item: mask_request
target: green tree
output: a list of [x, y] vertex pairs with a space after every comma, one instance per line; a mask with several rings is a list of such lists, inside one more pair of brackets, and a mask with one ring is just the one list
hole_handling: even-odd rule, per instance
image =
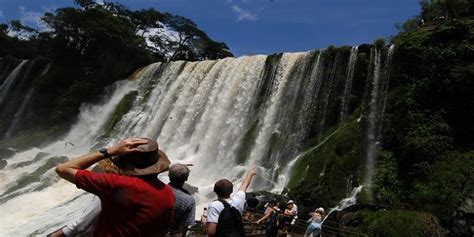
[[74, 0], [75, 3], [83, 8], [87, 8], [85, 9], [91, 8], [97, 6], [97, 3], [93, 0]]

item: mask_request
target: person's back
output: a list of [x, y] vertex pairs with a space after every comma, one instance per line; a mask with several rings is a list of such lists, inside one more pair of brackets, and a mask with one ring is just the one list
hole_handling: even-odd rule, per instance
[[255, 212], [257, 207], [259, 203], [259, 200], [257, 199], [255, 194], [251, 194], [253, 195], [248, 199], [247, 200], [248, 207], [246, 208], [250, 211], [251, 211]]
[[[171, 222], [174, 203], [174, 197], [173, 192], [170, 187], [153, 177], [146, 178], [130, 177], [111, 174], [98, 174], [87, 171], [79, 171], [76, 176], [77, 186], [98, 195], [101, 200], [102, 206], [102, 211], [95, 231], [93, 236], [161, 236], [165, 234]], [[107, 182], [111, 188], [109, 190], [96, 187], [89, 181], [92, 179]]]
[[260, 224], [264, 222], [265, 220], [265, 235], [268, 237], [276, 237], [278, 234], [278, 215], [275, 209], [277, 208], [277, 204], [276, 200], [272, 200], [270, 201], [269, 201], [266, 209], [264, 214], [260, 219], [255, 222], [255, 224]]
[[[245, 193], [253, 177], [256, 173], [255, 168], [251, 168], [248, 172], [241, 185], [238, 191], [232, 194], [233, 190], [233, 185], [229, 180], [223, 179], [216, 182], [214, 186], [214, 191], [217, 195], [219, 199], [210, 203], [207, 210], [208, 212], [206, 228], [207, 226], [207, 234], [210, 236], [245, 236], [243, 231], [242, 216], [245, 206], [246, 201], [245, 198]], [[234, 222], [237, 223], [232, 230], [226, 230], [224, 235], [221, 230], [228, 228], [223, 228], [221, 222], [222, 220], [221, 215], [225, 207], [226, 209], [226, 219], [230, 217], [233, 219], [225, 222], [230, 223]], [[226, 203], [229, 204], [227, 207]], [[235, 210], [231, 208], [235, 208]]]
[[169, 171], [170, 185], [172, 189], [175, 196], [175, 203], [173, 217], [169, 231], [170, 236], [184, 236], [186, 233], [188, 227], [195, 224], [195, 209], [196, 207], [194, 198], [191, 195], [187, 190], [183, 188], [185, 182], [187, 181], [190, 171], [185, 165], [179, 164], [171, 166]]
[[[60, 177], [74, 184], [79, 188], [94, 194], [100, 198], [102, 210], [93, 236], [164, 236], [168, 229], [173, 214], [174, 198], [173, 192], [170, 186], [166, 185], [157, 179], [157, 175], [167, 169], [170, 162], [166, 155], [159, 149], [155, 140], [134, 138], [125, 140], [110, 148], [90, 153], [57, 165], [56, 170]], [[89, 166], [107, 158], [110, 159], [122, 175], [97, 173], [86, 170]]]
[[216, 233], [215, 236], [220, 237], [241, 237], [245, 236], [242, 218], [242, 213], [235, 207], [230, 205], [227, 201], [223, 200], [218, 200], [224, 205], [224, 209], [220, 212], [216, 229]]
[[[244, 210], [245, 204], [245, 192], [239, 191], [235, 193], [228, 199], [219, 199], [214, 201], [209, 205], [208, 210], [207, 223], [213, 223], [217, 224], [215, 236], [227, 236], [223, 233], [240, 232], [237, 225], [238, 225], [239, 219], [235, 218], [233, 207], [237, 212], [241, 216]], [[234, 223], [238, 223], [233, 226], [228, 226], [228, 223]], [[221, 216], [223, 212], [225, 208], [225, 216]], [[226, 209], [225, 204], [229, 204]], [[222, 221], [224, 217], [225, 225]], [[234, 227], [236, 228], [229, 229], [229, 227]], [[241, 217], [240, 222], [242, 222]]]
[[319, 236], [319, 235], [321, 231], [321, 223], [323, 219], [324, 212], [324, 208], [320, 207], [321, 208], [317, 208], [310, 219], [308, 220], [309, 224], [305, 232], [304, 237], [307, 237], [311, 235], [314, 237], [315, 236]]

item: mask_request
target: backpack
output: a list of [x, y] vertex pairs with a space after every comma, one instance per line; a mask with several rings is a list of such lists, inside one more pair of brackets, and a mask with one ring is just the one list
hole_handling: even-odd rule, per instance
[[224, 206], [224, 208], [219, 215], [216, 231], [215, 237], [246, 237], [244, 230], [243, 224], [242, 217], [239, 211], [224, 200], [219, 200]]
[[268, 229], [272, 229], [277, 228], [279, 223], [278, 220], [278, 213], [277, 215], [276, 211], [272, 210], [272, 214], [269, 217], [267, 223], [267, 227]]

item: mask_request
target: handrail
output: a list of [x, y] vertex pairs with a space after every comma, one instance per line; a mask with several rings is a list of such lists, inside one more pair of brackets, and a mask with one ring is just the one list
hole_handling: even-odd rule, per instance
[[364, 236], [368, 237], [368, 235], [366, 234], [356, 232], [352, 231], [339, 228], [330, 226], [323, 226], [322, 229], [323, 232], [324, 230], [325, 229], [329, 229], [331, 231], [338, 231], [338, 233], [343, 233], [359, 236]]
[[[330, 234], [328, 235], [345, 236], [368, 237], [369, 235], [337, 227], [327, 225], [327, 223], [331, 224], [332, 223], [337, 223], [329, 220], [326, 220], [322, 226], [321, 233]], [[260, 225], [256, 225], [252, 222], [244, 219], [244, 226], [250, 226], [251, 228], [246, 229], [246, 236], [262, 236], [264, 228]], [[291, 232], [292, 233], [300, 233], [301, 231], [305, 232], [307, 224], [306, 220], [301, 219], [297, 219]], [[202, 236], [199, 234], [203, 234], [202, 229], [199, 225], [202, 223], [198, 220], [194, 226], [187, 230], [195, 232], [196, 236]]]

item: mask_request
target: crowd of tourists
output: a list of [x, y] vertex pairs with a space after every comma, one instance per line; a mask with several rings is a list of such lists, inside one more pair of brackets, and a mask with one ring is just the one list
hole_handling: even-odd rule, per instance
[[[190, 174], [190, 164], [171, 164], [166, 154], [160, 150], [157, 141], [147, 138], [133, 138], [124, 140], [113, 146], [86, 154], [58, 165], [55, 170], [60, 177], [74, 184], [79, 188], [93, 194], [93, 198], [80, 217], [49, 235], [50, 236], [168, 236], [176, 237], [189, 235], [188, 228], [196, 224], [195, 218], [196, 204], [194, 199], [184, 186]], [[257, 208], [261, 202], [255, 194], [246, 199], [246, 192], [256, 172], [256, 168], [250, 168], [246, 174], [239, 188], [234, 192], [233, 183], [225, 178], [215, 182], [213, 190], [217, 196], [216, 200], [211, 202], [205, 209], [200, 221], [204, 232], [209, 236], [217, 236], [236, 237], [245, 236], [244, 222], [260, 225], [264, 225], [266, 236], [277, 236], [279, 232], [291, 232], [298, 217], [298, 210], [294, 201], [288, 200], [285, 210], [281, 211], [276, 200], [271, 200], [266, 203], [263, 215], [258, 215]], [[318, 236], [321, 229], [321, 224], [324, 214], [324, 208], [319, 208], [311, 214], [305, 236]], [[169, 183], [165, 184], [158, 178], [158, 174], [168, 171]], [[99, 169], [87, 169], [97, 163]]]

